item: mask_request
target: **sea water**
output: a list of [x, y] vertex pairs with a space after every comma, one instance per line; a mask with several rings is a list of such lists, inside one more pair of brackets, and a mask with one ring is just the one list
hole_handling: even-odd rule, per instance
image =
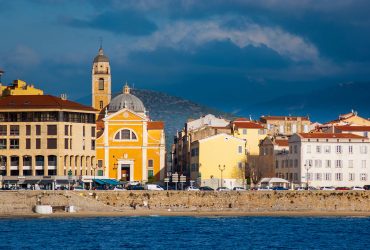
[[165, 217], [159, 216], [157, 217], [110, 217], [88, 218], [64, 218], [0, 219], [0, 249], [278, 249], [370, 249], [370, 217], [348, 217]]

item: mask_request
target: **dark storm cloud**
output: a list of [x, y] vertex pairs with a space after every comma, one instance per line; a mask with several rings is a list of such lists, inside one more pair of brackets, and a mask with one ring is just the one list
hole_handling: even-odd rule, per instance
[[157, 28], [156, 24], [143, 16], [136, 12], [130, 11], [125, 11], [108, 11], [97, 15], [89, 19], [70, 18], [66, 18], [62, 21], [71, 27], [95, 29], [107, 31], [115, 33], [132, 35], [133, 36], [139, 36], [148, 35], [155, 31]]

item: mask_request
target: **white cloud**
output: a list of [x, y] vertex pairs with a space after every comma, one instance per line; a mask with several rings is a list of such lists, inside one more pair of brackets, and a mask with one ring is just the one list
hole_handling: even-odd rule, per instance
[[305, 41], [302, 37], [289, 33], [278, 27], [272, 27], [264, 26], [248, 21], [243, 21], [243, 25], [236, 28], [229, 27], [225, 25], [227, 21], [233, 21], [229, 18], [223, 19], [217, 17], [208, 20], [190, 21], [177, 21], [171, 24], [167, 24], [162, 27], [151, 35], [147, 37], [139, 38], [129, 46], [125, 48], [129, 50], [152, 51], [161, 47], [170, 48], [178, 50], [185, 50], [191, 52], [195, 52], [197, 48], [209, 42], [216, 41], [229, 41], [239, 47], [243, 48], [251, 45], [256, 47], [265, 46], [277, 52], [282, 56], [287, 57], [296, 62], [305, 61], [315, 62], [319, 61], [319, 53], [316, 47], [308, 41]]

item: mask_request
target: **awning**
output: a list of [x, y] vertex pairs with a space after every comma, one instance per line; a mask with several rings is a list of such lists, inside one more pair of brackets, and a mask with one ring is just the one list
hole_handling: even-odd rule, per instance
[[67, 184], [75, 182], [72, 180], [71, 181], [64, 179], [58, 179], [56, 180], [57, 184]]
[[17, 184], [18, 182], [18, 180], [3, 180], [3, 183], [8, 184]]
[[52, 184], [53, 182], [53, 180], [42, 180], [38, 183], [43, 185], [48, 184]]
[[110, 185], [117, 185], [120, 183], [115, 180], [111, 179], [103, 179], [101, 180]]
[[100, 185], [102, 185], [106, 184], [106, 183], [99, 179], [94, 179], [95, 180], [92, 180]]
[[24, 180], [23, 184], [28, 184], [32, 185], [36, 184], [41, 180]]

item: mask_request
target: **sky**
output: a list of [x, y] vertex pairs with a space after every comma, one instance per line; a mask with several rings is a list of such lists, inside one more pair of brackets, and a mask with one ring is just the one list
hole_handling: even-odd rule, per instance
[[[312, 102], [318, 92], [329, 91], [327, 101], [333, 103], [339, 100], [331, 98], [330, 90], [339, 91], [336, 84], [350, 84], [359, 82], [367, 89], [370, 78], [370, 1], [364, 0], [221, 0], [202, 1], [198, 0], [89, 0], [70, 1], [62, 0], [0, 0], [0, 68], [6, 71], [2, 83], [9, 83], [15, 79], [21, 79], [34, 84], [49, 94], [58, 95], [65, 93], [72, 99], [79, 99], [91, 93], [91, 73], [92, 61], [98, 50], [102, 37], [104, 52], [110, 59], [112, 71], [112, 89], [119, 92], [126, 81], [137, 88], [161, 91], [239, 115], [258, 115], [277, 112], [299, 115], [319, 113], [320, 107], [307, 104], [286, 102], [292, 96], [303, 96]], [[344, 113], [354, 106], [370, 116], [366, 108], [370, 102], [367, 94], [360, 103], [341, 106]]]

